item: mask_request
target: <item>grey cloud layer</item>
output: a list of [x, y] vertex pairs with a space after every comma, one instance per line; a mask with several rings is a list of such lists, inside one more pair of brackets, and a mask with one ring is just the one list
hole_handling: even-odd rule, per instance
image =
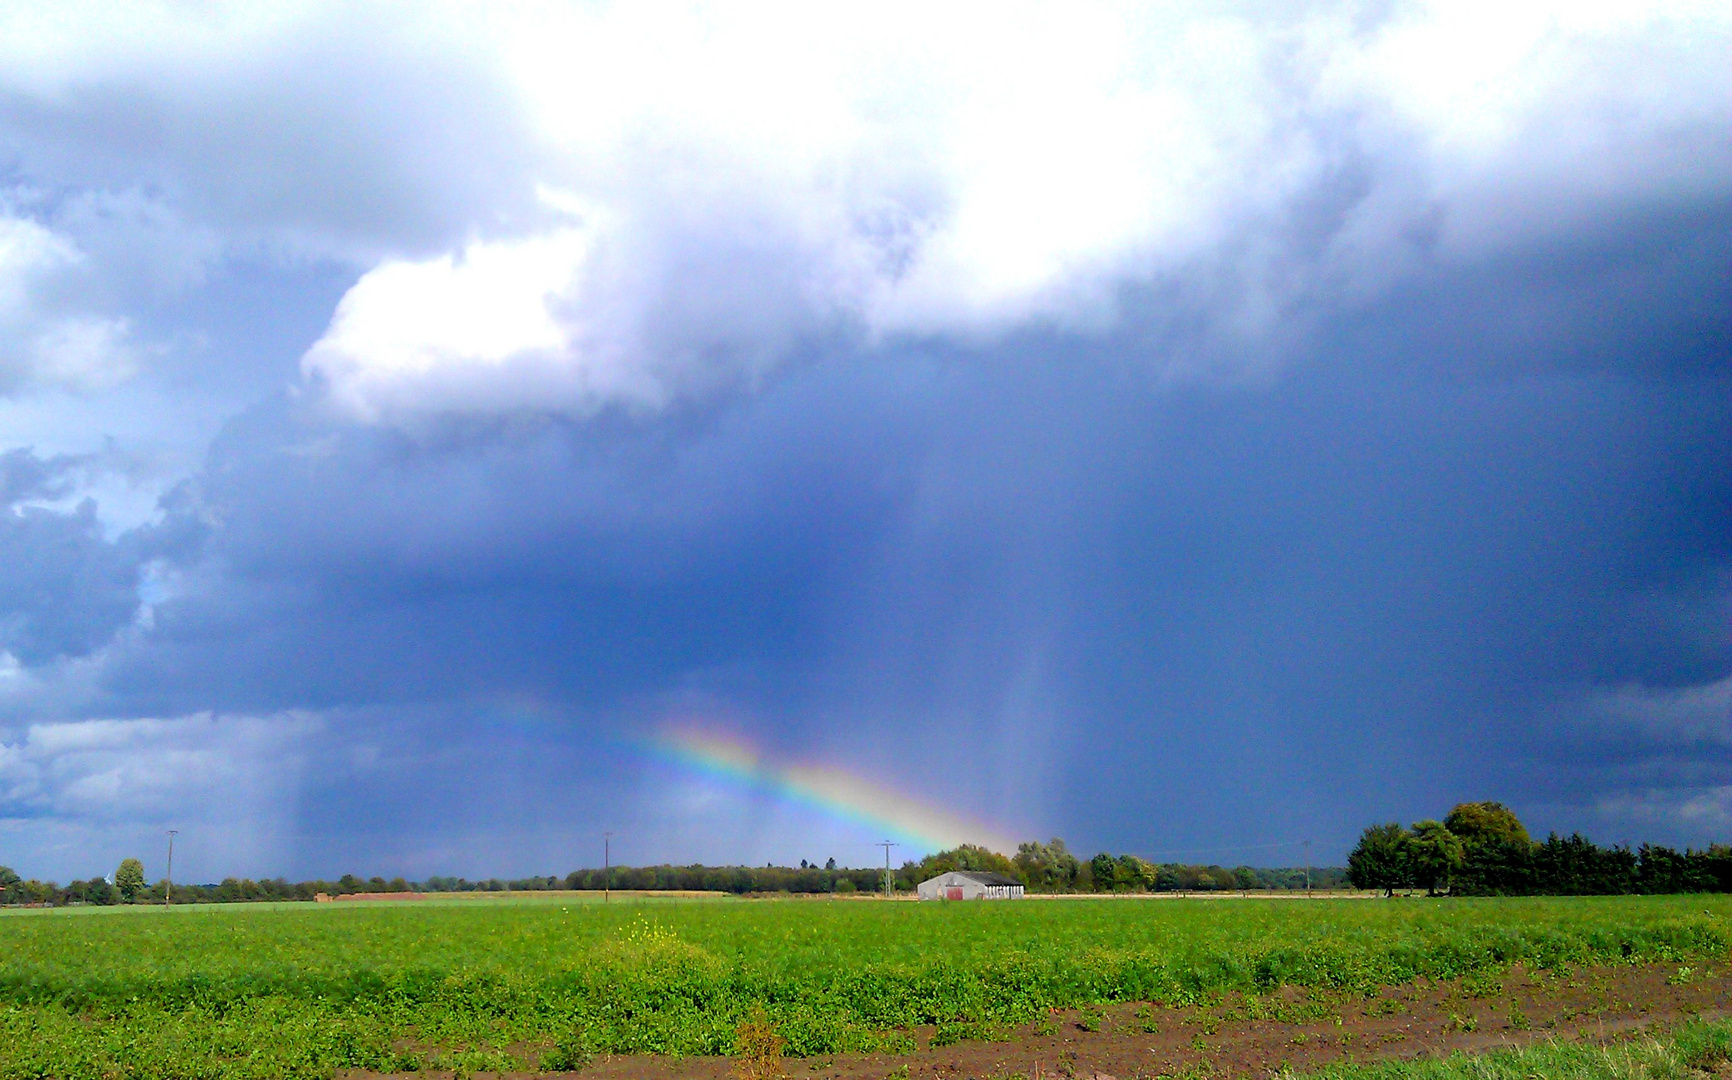
[[[1722, 285], [1717, 257], [1675, 277], [1670, 229], [1608, 261], [1599, 242], [1553, 268], [1573, 289], [1524, 291], [1529, 265], [1429, 281], [1419, 296], [1334, 313], [1328, 341], [1272, 386], [1160, 388], [1136, 339], [1092, 346], [1041, 337], [972, 352], [819, 357], [771, 387], [656, 423], [451, 425], [432, 435], [350, 426], [284, 401], [237, 424], [213, 458], [202, 496], [222, 524], [200, 577], [159, 608], [151, 638], [111, 662], [108, 692], [157, 711], [412, 704], [458, 741], [478, 738], [435, 706], [532, 698], [573, 720], [545, 738], [577, 749], [694, 697], [781, 743], [838, 758], [950, 771], [947, 748], [966, 744], [985, 775], [1026, 775], [1015, 802], [1026, 813], [1096, 842], [1149, 846], [1148, 830], [1227, 844], [1269, 812], [1258, 792], [1304, 808], [1321, 835], [1347, 837], [1367, 811], [1418, 816], [1434, 803], [1491, 791], [1553, 815], [1536, 822], [1701, 840], [1714, 819], [1683, 812], [1731, 780], [1716, 745], [1623, 739], [1607, 754], [1601, 697], [1632, 685], [1663, 701], [1724, 680], [1732, 437], [1722, 322], [1691, 317], [1688, 297]], [[1653, 321], [1654, 291], [1626, 288], [1654, 273], [1680, 324]], [[1723, 210], [1707, 251], [1730, 249]], [[1571, 315], [1586, 305], [1601, 318], [1583, 329]]]

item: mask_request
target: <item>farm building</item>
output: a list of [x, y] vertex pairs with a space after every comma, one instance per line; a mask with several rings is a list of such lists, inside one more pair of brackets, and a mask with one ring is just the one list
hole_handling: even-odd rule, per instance
[[1024, 894], [1024, 885], [1014, 878], [995, 873], [970, 871], [951, 871], [922, 882], [917, 887], [919, 898], [925, 900], [1020, 899]]

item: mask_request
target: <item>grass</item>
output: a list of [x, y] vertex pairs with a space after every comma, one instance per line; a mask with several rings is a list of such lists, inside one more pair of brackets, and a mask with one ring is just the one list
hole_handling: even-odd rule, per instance
[[911, 1028], [932, 1025], [950, 1038], [992, 1037], [1058, 1009], [1117, 1001], [1192, 1002], [1233, 990], [1259, 991], [1283, 984], [1354, 990], [1430, 978], [1475, 977], [1489, 984], [1515, 960], [1538, 966], [1651, 961], [1679, 964], [1724, 958], [1732, 941], [1732, 897], [1408, 901], [941, 904], [661, 901], [584, 903], [558, 898], [489, 903], [244, 905], [0, 914], [0, 1077], [323, 1077], [340, 1070], [573, 1068], [597, 1053], [727, 1054], [760, 1015], [794, 1056], [909, 1048]]
[[1336, 1065], [1306, 1074], [1307, 1080], [1554, 1080], [1705, 1080], [1732, 1075], [1732, 1023], [1723, 1021], [1689, 1023], [1667, 1034], [1605, 1045], [1551, 1042], [1520, 1049], [1495, 1051], [1477, 1055], [1455, 1054], [1441, 1058]]

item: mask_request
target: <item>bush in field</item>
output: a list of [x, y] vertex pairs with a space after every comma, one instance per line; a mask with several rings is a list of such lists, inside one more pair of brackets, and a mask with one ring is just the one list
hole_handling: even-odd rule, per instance
[[759, 1006], [753, 1009], [746, 1020], [736, 1028], [733, 1075], [739, 1080], [778, 1080], [785, 1075], [782, 1060], [787, 1041], [779, 1035], [763, 1008]]

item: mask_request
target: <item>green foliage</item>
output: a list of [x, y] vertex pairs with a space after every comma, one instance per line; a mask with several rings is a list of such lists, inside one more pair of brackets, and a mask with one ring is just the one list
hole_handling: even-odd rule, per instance
[[1568, 1077], [1574, 1080], [1702, 1080], [1720, 1073], [1732, 1056], [1732, 1021], [1690, 1023], [1661, 1037], [1648, 1037], [1602, 1045], [1590, 1043], [1555, 1041], [1520, 1049], [1506, 1049], [1483, 1054], [1455, 1054], [1447, 1057], [1392, 1060], [1369, 1064], [1337, 1064], [1306, 1075], [1321, 1080], [1533, 1080], [1537, 1078]]
[[1414, 883], [1435, 894], [1440, 887], [1448, 887], [1452, 874], [1461, 868], [1464, 857], [1464, 846], [1461, 840], [1442, 823], [1434, 820], [1424, 820], [1414, 824], [1408, 841], [1407, 862]]
[[917, 882], [951, 871], [978, 871], [998, 873], [1018, 877], [1018, 868], [1010, 858], [978, 845], [964, 844], [956, 848], [930, 855], [921, 860], [910, 872], [910, 876]]
[[456, 899], [415, 904], [229, 905], [149, 910], [121, 907], [0, 913], [0, 1077], [327, 1077], [340, 1070], [520, 1071], [536, 1066], [572, 1068], [605, 1053], [733, 1054], [756, 1008], [792, 1056], [908, 1049], [914, 1029], [928, 1027], [955, 1038], [987, 1038], [1062, 1010], [1129, 1001], [1198, 1002], [1233, 990], [1255, 995], [1283, 985], [1361, 992], [1418, 978], [1478, 978], [1490, 987], [1518, 960], [1533, 967], [1647, 961], [1686, 965], [1719, 962], [1732, 942], [1732, 899], [1717, 897], [1472, 900], [1443, 904], [1056, 901], [986, 904], [893, 904], [873, 902], [618, 901]]
[[1531, 845], [1531, 839], [1525, 827], [1511, 810], [1499, 802], [1458, 803], [1446, 817], [1442, 824], [1470, 850], [1489, 843]]
[[1532, 841], [1525, 827], [1511, 810], [1498, 801], [1457, 804], [1444, 819], [1444, 826], [1462, 843], [1463, 857], [1454, 879], [1455, 891], [1481, 895], [1516, 895], [1536, 892]]
[[1407, 887], [1411, 880], [1409, 864], [1410, 837], [1397, 822], [1367, 826], [1348, 860], [1348, 875], [1354, 886], [1361, 889], [1380, 889], [1391, 894], [1395, 888]]
[[114, 875], [114, 888], [123, 902], [131, 904], [145, 887], [145, 874], [141, 862], [135, 858], [126, 858], [121, 862]]
[[1459, 803], [1442, 822], [1418, 822], [1407, 842], [1408, 882], [1434, 890], [1444, 884], [1457, 895], [1594, 895], [1732, 892], [1732, 849], [1722, 845], [1681, 852], [1661, 845], [1643, 844], [1637, 852], [1621, 846], [1602, 848], [1576, 833], [1564, 838], [1553, 833], [1537, 845], [1510, 808], [1496, 802]]
[[[1089, 865], [1091, 879], [1095, 890], [1106, 892], [1114, 891], [1118, 883], [1118, 861], [1111, 855], [1102, 851], [1092, 858]], [[1131, 884], [1128, 880], [1125, 884], [1127, 888]]]
[[1049, 843], [1027, 842], [1020, 844], [1013, 860], [1018, 874], [1031, 891], [1051, 893], [1071, 892], [1076, 885], [1081, 867], [1078, 859], [1070, 852], [1062, 839], [1054, 838]]

